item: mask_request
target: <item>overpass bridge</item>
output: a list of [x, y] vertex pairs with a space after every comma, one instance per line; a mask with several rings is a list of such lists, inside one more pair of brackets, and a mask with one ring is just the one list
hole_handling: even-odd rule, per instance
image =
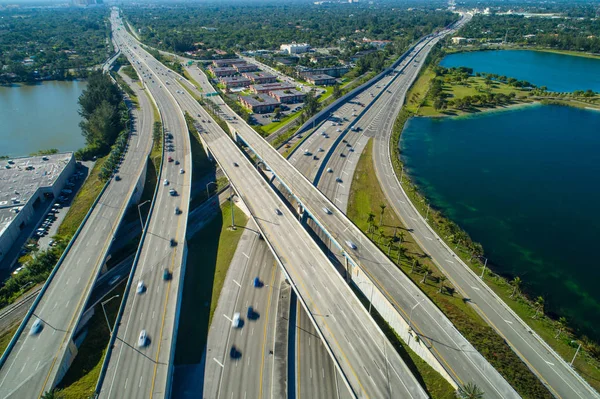
[[[295, 200], [304, 213], [303, 217], [312, 219], [325, 233], [342, 255], [349, 275], [356, 286], [374, 287], [373, 304], [406, 343], [455, 386], [473, 381], [486, 392], [486, 397], [508, 398], [519, 396], [510, 385], [461, 334], [426, 295], [349, 220], [336, 206], [249, 126], [239, 119], [233, 119], [236, 114], [221, 101], [216, 100], [221, 112], [229, 117], [228, 126], [238, 140], [271, 171]], [[450, 28], [426, 38], [413, 49], [412, 60], [419, 55], [418, 62], [422, 64], [427, 53], [436, 41], [454, 30]], [[410, 310], [418, 303], [420, 310], [413, 315], [409, 329]], [[399, 73], [392, 80], [402, 80], [406, 84], [406, 75]], [[178, 98], [187, 98], [189, 94], [182, 92]], [[186, 82], [174, 80], [179, 84], [190, 84]], [[208, 82], [200, 82], [205, 88]], [[346, 243], [352, 243], [356, 248], [351, 247]], [[327, 213], [323, 209], [331, 210], [331, 214]], [[402, 70], [409, 64], [405, 63]]]
[[[393, 348], [325, 256], [319, 249], [292, 212], [283, 204], [273, 189], [264, 179], [235, 144], [187, 92], [178, 89], [176, 84], [165, 84], [174, 80], [166, 69], [138, 46], [134, 45], [128, 34], [124, 42], [130, 49], [125, 53], [136, 65], [149, 73], [148, 80], [156, 82], [149, 86], [161, 109], [168, 98], [175, 98], [180, 107], [195, 117], [203, 118], [201, 138], [229, 180], [235, 191], [251, 212], [258, 227], [288, 279], [292, 282], [320, 335], [324, 340], [330, 353], [356, 397], [426, 397], [425, 393]], [[120, 363], [114, 355], [108, 360], [107, 375], [100, 388], [100, 397], [120, 397], [126, 389], [136, 396], [138, 391], [150, 396], [165, 397], [169, 387], [155, 381], [151, 367], [167, 369], [166, 358], [162, 360], [148, 356], [145, 349], [132, 348], [130, 337], [124, 336], [122, 340], [124, 357]], [[118, 326], [119, 331], [129, 328], [129, 324], [148, 317], [145, 310], [143, 314], [133, 312], [126, 326]], [[166, 322], [176, 323], [176, 316], [172, 315]], [[239, 353], [225, 365], [234, 364]], [[149, 346], [154, 349], [155, 336]], [[315, 275], [319, 275], [319, 279], [310, 279]]]

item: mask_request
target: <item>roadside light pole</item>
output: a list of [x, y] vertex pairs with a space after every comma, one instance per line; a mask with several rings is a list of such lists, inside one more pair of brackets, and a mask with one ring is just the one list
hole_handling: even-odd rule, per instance
[[207, 193], [207, 199], [210, 198], [209, 189], [210, 184], [215, 184], [217, 187], [217, 183], [214, 181], [210, 181], [212, 182], [207, 183], [206, 187]]
[[234, 196], [233, 189], [231, 189], [230, 202], [231, 220], [231, 229], [234, 230], [235, 230], [234, 213], [233, 194]]
[[145, 204], [149, 202], [151, 202], [151, 200], [146, 200], [146, 201], [138, 205], [138, 212], [140, 220], [140, 222], [142, 230], [144, 229], [144, 225], [142, 219], [140, 208]]
[[[573, 364], [581, 348], [581, 343], [579, 343], [579, 345], [570, 363], [570, 366], [573, 367]], [[577, 342], [575, 341], [570, 341], [573, 342]]]
[[120, 295], [115, 295], [110, 298], [106, 300], [101, 302], [101, 304], [105, 318], [110, 334], [112, 334], [112, 329], [110, 325], [104, 305], [113, 299], [116, 298], [120, 297]]
[[481, 279], [483, 279], [487, 264], [488, 260], [488, 258], [484, 257], [485, 259], [485, 261], [482, 272], [480, 276]]

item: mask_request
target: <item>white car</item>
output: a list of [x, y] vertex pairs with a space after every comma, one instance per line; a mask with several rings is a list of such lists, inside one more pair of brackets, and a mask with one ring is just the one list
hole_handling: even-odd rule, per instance
[[163, 182], [164, 187], [165, 186], [169, 185], [169, 182], [166, 178]]
[[357, 248], [356, 244], [355, 244], [351, 241], [348, 240], [345, 242], [348, 247], [354, 250], [358, 249]]
[[142, 280], [138, 282], [136, 290], [136, 293], [139, 294], [143, 293], [145, 289], [144, 283]]
[[181, 174], [185, 173], [184, 169], [181, 168], [179, 171], [180, 175]]
[[147, 335], [146, 330], [141, 330], [138, 340], [137, 345], [138, 347], [142, 347], [146, 346], [147, 342]]
[[325, 207], [322, 208], [323, 210], [326, 214], [332, 214], [331, 210], [329, 208]]
[[240, 314], [241, 313], [237, 312], [235, 313], [234, 313], [232, 321], [232, 327], [235, 328], [239, 328], [241, 324]]

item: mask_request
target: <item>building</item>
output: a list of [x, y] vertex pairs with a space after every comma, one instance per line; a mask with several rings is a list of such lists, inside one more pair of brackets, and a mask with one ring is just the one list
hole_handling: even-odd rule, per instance
[[0, 261], [6, 255], [22, 232], [27, 229], [32, 231], [54, 202], [54, 198], [58, 198], [68, 179], [75, 169], [75, 160], [72, 152], [44, 156], [26, 157], [0, 162]]
[[216, 67], [226, 67], [230, 66], [234, 63], [243, 63], [245, 62], [241, 59], [237, 58], [233, 59], [216, 59], [212, 61], [213, 66]]
[[290, 89], [288, 90], [274, 90], [269, 92], [269, 95], [274, 98], [281, 103], [289, 104], [303, 102], [306, 94], [302, 92], [295, 89]]
[[336, 79], [334, 77], [324, 74], [319, 74], [315, 75], [307, 75], [305, 78], [308, 82], [314, 85], [332, 85], [336, 83]]
[[242, 87], [246, 87], [250, 85], [251, 83], [250, 79], [244, 78], [246, 77], [236, 76], [228, 76], [220, 78], [220, 83], [222, 83], [228, 90], [232, 88]]
[[273, 83], [277, 81], [277, 80], [276, 76], [269, 73], [259, 72], [247, 72], [242, 74], [245, 77], [251, 80], [253, 84], [258, 84]]
[[249, 72], [258, 71], [258, 67], [254, 64], [242, 62], [238, 62], [240, 63], [236, 63], [232, 64], [232, 66], [238, 73]]
[[280, 104], [280, 102], [266, 94], [262, 93], [249, 96], [239, 96], [239, 99], [243, 106], [255, 113], [266, 113], [273, 112]]
[[274, 82], [276, 83], [260, 84], [255, 84], [250, 87], [251, 91], [257, 94], [262, 93], [268, 93], [275, 90], [284, 90], [295, 89], [295, 85], [283, 82]]
[[318, 75], [323, 74], [331, 76], [336, 78], [340, 77], [349, 72], [350, 68], [347, 66], [334, 66], [336, 67], [316, 68], [308, 68], [304, 67], [300, 68], [299, 73], [300, 76], [305, 77], [312, 75]]
[[458, 37], [452, 37], [452, 39], [451, 39], [453, 44], [460, 44], [466, 42], [466, 38], [456, 36]]
[[231, 67], [210, 67], [211, 72], [217, 77], [229, 76], [233, 76], [237, 74], [237, 70]]
[[308, 51], [310, 47], [307, 43], [305, 43], [299, 44], [294, 42], [290, 44], [283, 44], [280, 46], [280, 50], [289, 54], [297, 54], [304, 53]]

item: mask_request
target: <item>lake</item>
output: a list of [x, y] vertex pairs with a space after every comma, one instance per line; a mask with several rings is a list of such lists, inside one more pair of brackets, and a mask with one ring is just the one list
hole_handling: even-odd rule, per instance
[[549, 91], [566, 92], [591, 89], [596, 92], [600, 92], [600, 59], [590, 58], [545, 52], [524, 50], [499, 50], [497, 51], [481, 51], [450, 54], [443, 59], [439, 64], [445, 67], [456, 67], [463, 66], [471, 68], [476, 72], [493, 73], [528, 81], [538, 86], [546, 86]]
[[413, 118], [407, 123], [401, 138], [402, 157], [409, 174], [435, 206], [466, 230], [474, 240], [481, 243], [495, 271], [505, 275], [521, 277], [527, 290], [533, 296], [542, 295], [546, 300], [548, 310], [558, 312], [582, 328], [588, 336], [600, 339], [600, 289], [600, 262], [596, 253], [600, 240], [600, 215], [596, 208], [600, 201], [600, 112], [567, 107], [538, 105], [465, 117], [447, 118]]
[[51, 81], [30, 85], [0, 86], [0, 155], [8, 155], [12, 157], [21, 156], [43, 149], [57, 148], [61, 151], [74, 151], [84, 146], [85, 142], [78, 125], [81, 119], [78, 113], [77, 99], [88, 84], [83, 81]]

